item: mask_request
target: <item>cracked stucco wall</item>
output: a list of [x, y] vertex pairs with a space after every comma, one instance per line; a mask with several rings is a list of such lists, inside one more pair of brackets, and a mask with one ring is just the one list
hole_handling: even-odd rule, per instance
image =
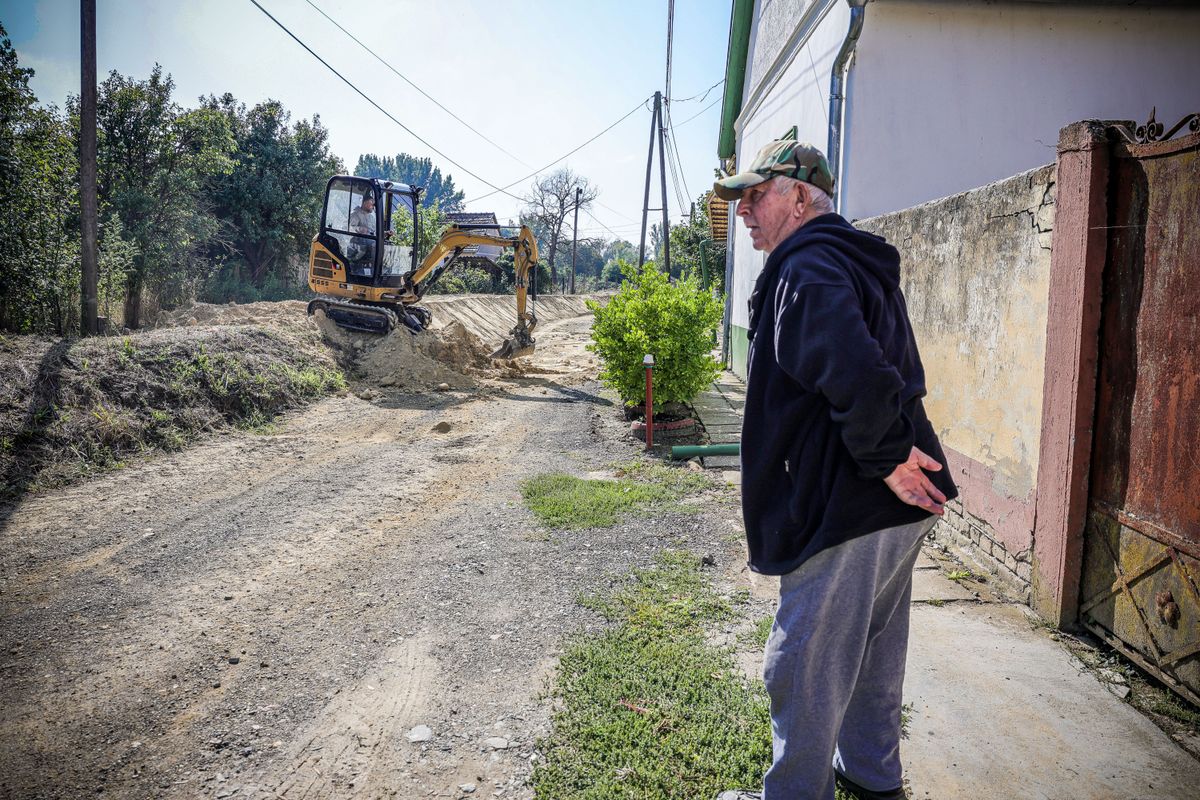
[[1032, 499], [1037, 477], [1050, 268], [1050, 249], [1055, 207], [1054, 165], [1048, 165], [968, 192], [859, 222], [858, 226], [884, 236], [901, 250], [903, 287], [926, 371], [929, 389], [926, 406], [944, 444], [986, 467], [996, 494], [1020, 501]]

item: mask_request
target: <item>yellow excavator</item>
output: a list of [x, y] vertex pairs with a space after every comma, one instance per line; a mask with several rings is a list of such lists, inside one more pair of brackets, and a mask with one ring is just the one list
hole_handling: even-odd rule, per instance
[[384, 180], [351, 176], [335, 176], [327, 183], [319, 231], [311, 243], [308, 285], [319, 296], [308, 303], [309, 316], [320, 311], [342, 328], [387, 335], [401, 325], [417, 335], [433, 321], [429, 310], [417, 304], [432, 284], [462, 256], [480, 247], [506, 247], [514, 249], [516, 324], [492, 358], [511, 358], [533, 352], [536, 316], [527, 307], [527, 282], [538, 257], [536, 241], [528, 227], [522, 225], [516, 235], [497, 225], [450, 226], [424, 258], [419, 260], [417, 250], [421, 188]]

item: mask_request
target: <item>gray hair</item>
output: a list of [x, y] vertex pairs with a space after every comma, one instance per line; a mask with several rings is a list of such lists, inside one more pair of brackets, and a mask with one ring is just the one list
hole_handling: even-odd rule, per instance
[[810, 183], [778, 174], [774, 179], [776, 193], [787, 194], [797, 185], [803, 185], [807, 191], [809, 206], [816, 212], [820, 214], [831, 213], [835, 211], [833, 200], [824, 190]]

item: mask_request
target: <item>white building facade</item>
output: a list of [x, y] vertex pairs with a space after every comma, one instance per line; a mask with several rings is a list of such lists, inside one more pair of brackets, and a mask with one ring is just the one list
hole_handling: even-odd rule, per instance
[[[833, 166], [838, 175], [839, 211], [851, 221], [893, 211], [983, 185], [1053, 161], [1060, 128], [1079, 119], [1146, 119], [1154, 107], [1159, 120], [1168, 124], [1200, 107], [1200, 4], [1180, 2], [986, 2], [982, 0], [757, 0], [753, 5], [740, 111], [732, 121], [737, 165], [747, 165], [761, 146], [795, 128], [798, 139], [839, 154]], [[766, 257], [753, 249], [744, 229], [731, 221], [727, 268], [729, 357], [732, 370], [745, 375], [747, 300]], [[839, 55], [842, 101], [830, 103]]]

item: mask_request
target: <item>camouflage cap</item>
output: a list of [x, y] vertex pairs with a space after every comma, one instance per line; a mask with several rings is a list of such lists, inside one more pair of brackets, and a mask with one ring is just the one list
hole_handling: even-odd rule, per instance
[[811, 183], [832, 196], [834, 187], [834, 180], [825, 156], [820, 150], [810, 144], [785, 139], [772, 141], [760, 150], [748, 170], [715, 182], [713, 188], [718, 197], [728, 201], [740, 199], [744, 190], [780, 175]]

